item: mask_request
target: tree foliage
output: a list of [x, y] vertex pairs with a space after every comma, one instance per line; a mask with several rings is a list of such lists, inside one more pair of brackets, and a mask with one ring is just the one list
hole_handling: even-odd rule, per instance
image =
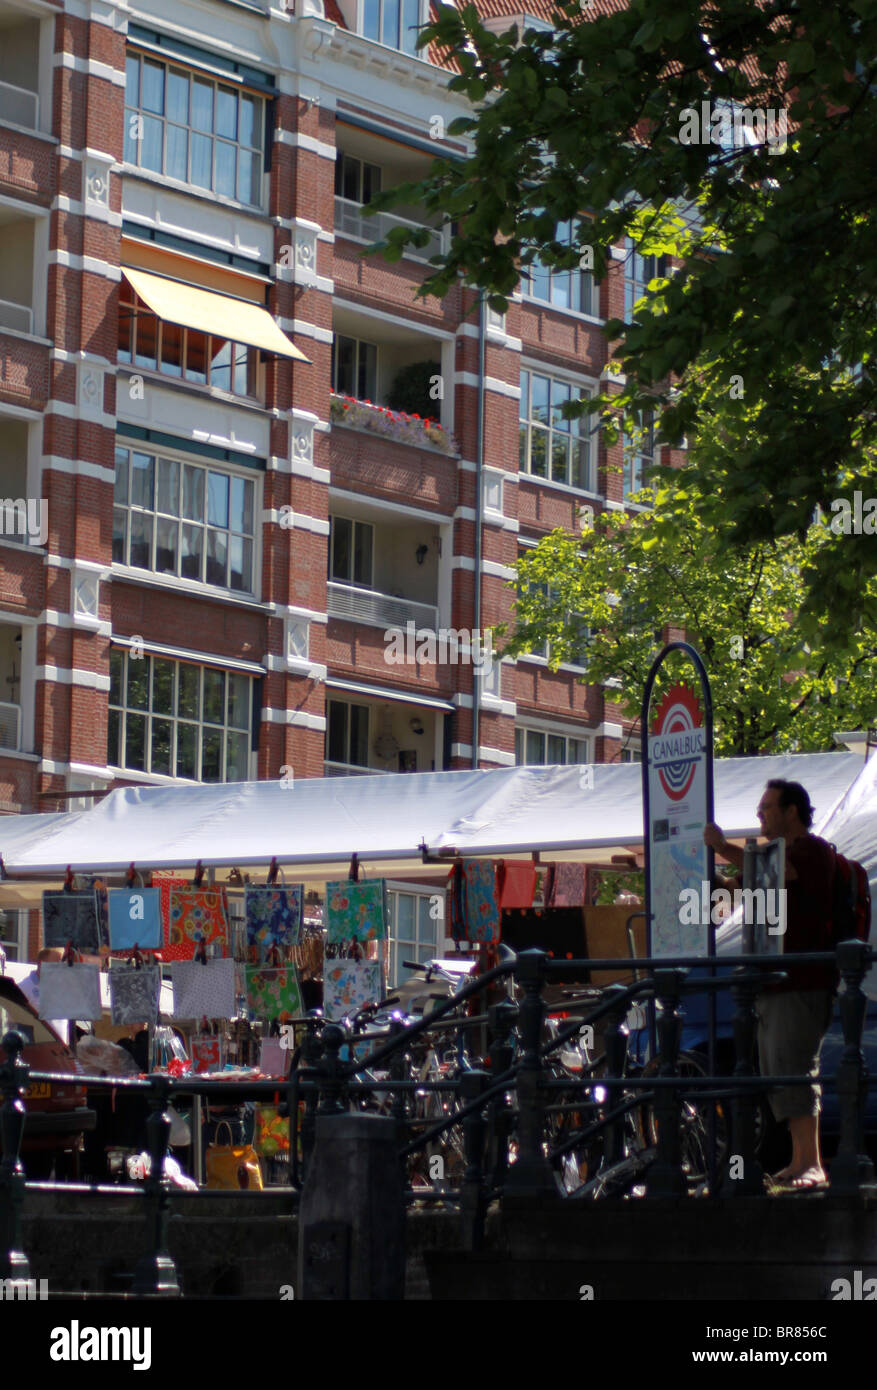
[[[537, 254], [545, 265], [572, 268], [589, 247], [598, 279], [610, 264], [610, 247], [630, 235], [645, 254], [670, 254], [682, 263], [674, 274], [654, 283], [626, 325], [614, 320], [605, 326], [625, 380], [620, 392], [597, 398], [607, 436], [614, 439], [621, 413], [636, 421], [660, 397], [662, 440], [676, 444], [687, 438], [697, 506], [720, 554], [783, 537], [803, 545], [817, 507], [827, 512], [839, 496], [877, 496], [877, 381], [874, 360], [877, 276], [872, 210], [877, 192], [877, 0], [632, 0], [625, 9], [604, 15], [577, 1], [557, 9], [554, 33], [485, 30], [473, 5], [442, 6], [421, 39], [452, 51], [460, 70], [449, 82], [472, 101], [475, 113], [450, 127], [473, 142], [470, 158], [435, 161], [427, 179], [380, 196], [380, 206], [419, 201], [453, 228], [449, 247], [421, 288], [441, 297], [460, 279], [485, 291], [491, 306], [502, 311], [518, 284], [520, 267]], [[877, 536], [846, 536], [843, 547], [808, 547], [798, 624], [813, 643], [841, 646], [875, 618], [870, 580], [877, 572]], [[705, 101], [713, 114], [729, 101], [788, 121], [788, 141], [684, 142]], [[396, 227], [383, 245], [391, 256], [419, 234]], [[555, 240], [558, 222], [574, 223], [573, 249]]]
[[[716, 753], [723, 756], [831, 749], [835, 730], [865, 727], [877, 719], [877, 639], [859, 634], [842, 653], [834, 644], [810, 645], [796, 621], [807, 573], [821, 557], [835, 555], [844, 542], [824, 520], [812, 525], [802, 543], [793, 538], [759, 541], [723, 555], [717, 530], [704, 522], [692, 479], [677, 474], [674, 483], [657, 494], [654, 507], [629, 516], [613, 511], [596, 518], [593, 526], [578, 535], [555, 530], [519, 561], [515, 635], [504, 647], [509, 655], [520, 655], [548, 643], [553, 667], [580, 651], [582, 621], [592, 629], [586, 679], [611, 685], [606, 693], [632, 718], [639, 717], [645, 678], [667, 627], [682, 629], [703, 657], [712, 684]], [[664, 684], [691, 668], [669, 664]]]

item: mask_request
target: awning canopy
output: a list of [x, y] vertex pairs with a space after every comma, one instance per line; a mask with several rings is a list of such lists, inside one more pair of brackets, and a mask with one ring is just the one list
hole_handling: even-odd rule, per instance
[[[75, 872], [124, 872], [132, 859], [138, 867], [189, 870], [200, 860], [205, 868], [267, 867], [273, 857], [311, 883], [344, 875], [352, 852], [357, 854], [365, 872], [397, 877], [403, 873], [425, 874], [419, 847], [423, 842], [432, 853], [502, 856], [529, 855], [533, 850], [599, 863], [642, 843], [640, 764], [598, 764], [587, 767], [520, 767], [489, 770], [299, 780], [287, 786], [275, 781], [186, 786], [118, 787], [92, 809], [79, 813], [21, 818], [30, 822], [26, 836], [0, 818], [0, 851], [8, 874], [30, 878], [63, 875], [68, 863]], [[863, 759], [852, 752], [723, 760], [716, 764], [716, 818], [730, 838], [759, 834], [755, 810], [766, 779], [781, 776], [804, 782], [820, 815], [832, 810], [863, 767]], [[440, 876], [445, 870], [441, 863], [430, 871]]]
[[123, 273], [138, 295], [158, 317], [163, 320], [259, 348], [268, 353], [287, 357], [304, 362], [310, 361], [289, 339], [265, 308], [246, 301], [190, 285], [145, 271], [122, 267]]

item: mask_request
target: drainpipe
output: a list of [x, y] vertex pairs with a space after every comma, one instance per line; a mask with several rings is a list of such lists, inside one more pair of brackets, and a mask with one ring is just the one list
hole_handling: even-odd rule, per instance
[[[484, 430], [485, 364], [486, 356], [486, 306], [482, 295], [479, 313], [479, 348], [476, 469], [474, 584], [474, 628], [481, 639], [482, 536], [482, 521]], [[483, 667], [482, 662], [477, 670], [473, 664], [472, 767], [477, 770], [479, 766], [479, 736], [480, 690]], [[483, 653], [483, 643], [479, 649]]]

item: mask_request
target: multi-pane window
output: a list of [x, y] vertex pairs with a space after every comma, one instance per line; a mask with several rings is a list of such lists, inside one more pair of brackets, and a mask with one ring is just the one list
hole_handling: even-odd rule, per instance
[[[568, 655], [564, 657], [562, 664], [586, 667], [588, 663], [588, 651], [592, 634], [584, 619], [580, 614], [567, 611], [564, 617], [565, 628], [571, 639], [571, 647]], [[526, 593], [545, 598], [546, 604], [552, 597], [552, 587], [546, 584], [527, 585]], [[540, 645], [532, 648], [529, 654], [549, 660], [551, 655], [551, 643], [547, 640]]]
[[631, 745], [627, 745], [621, 748], [620, 757], [621, 763], [639, 763], [642, 759], [642, 755], [640, 747]]
[[591, 463], [590, 416], [565, 419], [562, 409], [564, 405], [589, 395], [586, 389], [565, 381], [527, 370], [521, 372], [521, 395], [519, 429], [520, 447], [519, 459], [520, 469], [532, 475], [593, 492], [593, 480]]
[[326, 740], [326, 761], [343, 766], [368, 767], [369, 727], [369, 707], [337, 700], [328, 700]]
[[377, 386], [377, 345], [336, 333], [333, 348], [331, 388], [333, 392], [369, 402], [374, 402]]
[[414, 55], [420, 22], [420, 0], [362, 0], [362, 30], [363, 36], [389, 47]]
[[194, 463], [183, 462], [145, 451], [117, 446], [114, 500], [113, 562], [247, 593], [254, 593], [254, 563], [256, 480]]
[[366, 205], [381, 191], [381, 181], [382, 171], [380, 167], [339, 151], [335, 163], [335, 196], [340, 197], [359, 204]]
[[14, 909], [1, 909], [0, 914], [0, 949], [8, 961], [24, 961], [27, 957], [27, 916], [25, 912]]
[[[599, 311], [599, 302], [596, 284], [592, 272], [578, 268], [568, 269], [549, 268], [537, 257], [525, 268], [522, 278], [521, 291], [526, 296], [541, 300], [557, 308], [575, 311], [597, 317]], [[573, 245], [572, 221], [564, 221], [557, 225], [555, 239], [563, 245]]]
[[623, 491], [625, 497], [640, 492], [647, 483], [642, 474], [655, 463], [655, 427], [653, 414], [649, 413], [641, 425], [628, 434], [624, 452], [623, 465]]
[[205, 385], [241, 396], [259, 398], [258, 378], [259, 356], [258, 350], [217, 335], [208, 334], [158, 319], [123, 280], [120, 292], [119, 323], [117, 354], [119, 362], [154, 371], [199, 385]]
[[515, 731], [515, 759], [517, 765], [528, 765], [579, 764], [588, 762], [588, 740], [581, 738], [524, 727], [518, 727]]
[[444, 937], [444, 917], [437, 914], [433, 905], [434, 899], [441, 908], [443, 895], [388, 890], [389, 938], [389, 957], [388, 988], [395, 989], [414, 973], [406, 968], [402, 962], [408, 960], [425, 963], [441, 955], [439, 936]]
[[373, 586], [374, 527], [369, 523], [340, 517], [332, 517], [330, 521], [329, 570], [329, 580], [366, 587]]
[[665, 277], [668, 272], [668, 260], [667, 256], [641, 255], [632, 239], [625, 238], [625, 251], [626, 249], [624, 284], [625, 304], [624, 317], [629, 322], [632, 318], [635, 305], [644, 295], [651, 280]]
[[261, 204], [263, 150], [264, 100], [256, 94], [213, 80], [209, 76], [170, 65], [147, 56], [129, 52], [126, 63], [125, 162], [250, 205]]
[[116, 648], [111, 651], [107, 762], [114, 767], [208, 782], [247, 780], [251, 734], [252, 678], [244, 674], [147, 655], [141, 656]]

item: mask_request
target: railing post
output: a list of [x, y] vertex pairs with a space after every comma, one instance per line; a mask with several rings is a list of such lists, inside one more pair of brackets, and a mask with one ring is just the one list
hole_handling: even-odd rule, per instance
[[[408, 1110], [406, 1094], [402, 1089], [392, 1092], [391, 1113], [397, 1128], [397, 1138], [400, 1148], [404, 1147], [407, 1140], [408, 1131], [406, 1122]], [[406, 1064], [406, 1055], [403, 1048], [399, 1047], [391, 1054], [389, 1070], [390, 1079], [394, 1082], [401, 1082], [407, 1079], [408, 1071]], [[391, 1018], [388, 1030], [391, 1040], [404, 1031], [405, 1025], [401, 1018]], [[407, 1161], [402, 1159], [403, 1175], [407, 1168]]]
[[845, 987], [839, 998], [840, 1011], [845, 1047], [838, 1067], [837, 1084], [840, 1113], [840, 1138], [837, 1153], [830, 1167], [830, 1187], [833, 1194], [857, 1194], [861, 1183], [874, 1180], [874, 1165], [864, 1151], [864, 1118], [867, 1093], [868, 1073], [861, 1045], [862, 1033], [867, 1003], [861, 984], [869, 965], [869, 949], [865, 942], [851, 940], [840, 943], [837, 948], [837, 962]]
[[180, 1297], [181, 1293], [174, 1263], [167, 1249], [169, 1186], [164, 1170], [171, 1128], [171, 1119], [167, 1112], [170, 1085], [165, 1077], [152, 1078], [151, 1111], [146, 1125], [148, 1150], [151, 1162], [150, 1171], [145, 1183], [145, 1197], [147, 1213], [147, 1241], [150, 1248], [137, 1264], [132, 1290], [136, 1296]]
[[[504, 1093], [491, 1099], [488, 1105], [488, 1163], [491, 1176], [491, 1183], [494, 1188], [502, 1185], [508, 1168], [508, 1142], [515, 1122], [508, 1096]], [[510, 1001], [503, 1001], [488, 1008], [489, 1024], [493, 1037], [490, 1049], [490, 1061], [491, 1077], [494, 1081], [511, 1067], [514, 1054], [514, 1030], [519, 1018], [518, 1006]]]
[[[626, 994], [625, 987], [619, 984], [609, 985], [605, 993], [609, 999], [619, 996], [609, 1011], [604, 1036], [604, 1048], [606, 1060], [606, 1077], [611, 1078], [621, 1078], [624, 1074], [628, 1042], [628, 1030], [625, 1022], [629, 1006], [627, 999], [620, 997]], [[611, 1167], [622, 1160], [624, 1155], [625, 1116], [619, 1116], [607, 1127], [603, 1160], [600, 1166], [601, 1170]], [[615, 1108], [623, 1098], [621, 1088], [608, 1087], [609, 1109]]]
[[505, 1187], [506, 1192], [518, 1195], [560, 1195], [558, 1184], [543, 1148], [545, 1121], [545, 1103], [541, 1086], [542, 1072], [540, 1045], [546, 1007], [541, 995], [546, 973], [547, 955], [542, 951], [528, 950], [518, 954], [514, 975], [525, 994], [520, 1006], [519, 1020], [522, 1054], [517, 1073], [518, 1125], [518, 1152], [515, 1163], [509, 1166]]
[[[687, 1185], [681, 1166], [681, 1096], [674, 1087], [658, 1087], [654, 1104], [658, 1131], [657, 1156], [647, 1173], [645, 1194], [649, 1197], [673, 1197], [687, 1195]], [[656, 999], [661, 1008], [658, 1024], [659, 1058], [658, 1077], [676, 1077], [682, 1021], [679, 1009], [681, 983], [686, 972], [676, 969], [655, 969], [654, 986]]]
[[2, 1161], [0, 1165], [0, 1278], [22, 1280], [30, 1279], [29, 1261], [22, 1249], [21, 1232], [21, 1209], [25, 1193], [25, 1173], [20, 1158], [20, 1149], [25, 1120], [24, 1100], [30, 1069], [21, 1056], [25, 1039], [15, 1031], [5, 1034], [1, 1043], [7, 1059], [0, 1070], [0, 1079], [4, 1100], [0, 1115], [0, 1142], [2, 1146]]
[[[723, 1167], [720, 1183], [723, 1194], [734, 1197], [758, 1195], [764, 1193], [764, 1175], [762, 1166], [756, 1155], [755, 1121], [757, 1099], [751, 1087], [745, 1087], [731, 1102], [731, 1124], [728, 1147], [728, 1156]], [[753, 1056], [756, 1025], [754, 1001], [760, 984], [745, 967], [738, 967], [732, 974], [731, 995], [736, 1007], [733, 1022], [736, 1059], [733, 1074], [734, 1078], [749, 1078], [754, 1075]], [[732, 1167], [737, 1159], [742, 1161], [742, 1173], [737, 1177], [733, 1176]]]
[[301, 1121], [301, 1185], [306, 1180], [308, 1168], [315, 1141], [317, 1107], [319, 1102], [319, 1084], [316, 1078], [319, 1073], [323, 1050], [322, 1041], [316, 1029], [316, 1020], [309, 1019], [307, 1033], [302, 1045], [300, 1061], [300, 1070], [312, 1072], [305, 1090], [305, 1109]]
[[327, 1024], [322, 1031], [323, 1049], [320, 1102], [317, 1114], [321, 1116], [345, 1113], [345, 1107], [340, 1099], [345, 1085], [341, 1074], [342, 1065], [339, 1053], [348, 1037], [343, 1027], [336, 1024]]
[[[461, 1216], [463, 1248], [470, 1250], [480, 1249], [483, 1240], [484, 1206], [484, 1156], [486, 1129], [486, 1120], [483, 1106], [467, 1115], [462, 1123], [466, 1164], [461, 1197]], [[489, 1083], [489, 1076], [484, 1070], [473, 1070], [461, 1074], [459, 1081], [459, 1098], [464, 1106], [482, 1095]]]

